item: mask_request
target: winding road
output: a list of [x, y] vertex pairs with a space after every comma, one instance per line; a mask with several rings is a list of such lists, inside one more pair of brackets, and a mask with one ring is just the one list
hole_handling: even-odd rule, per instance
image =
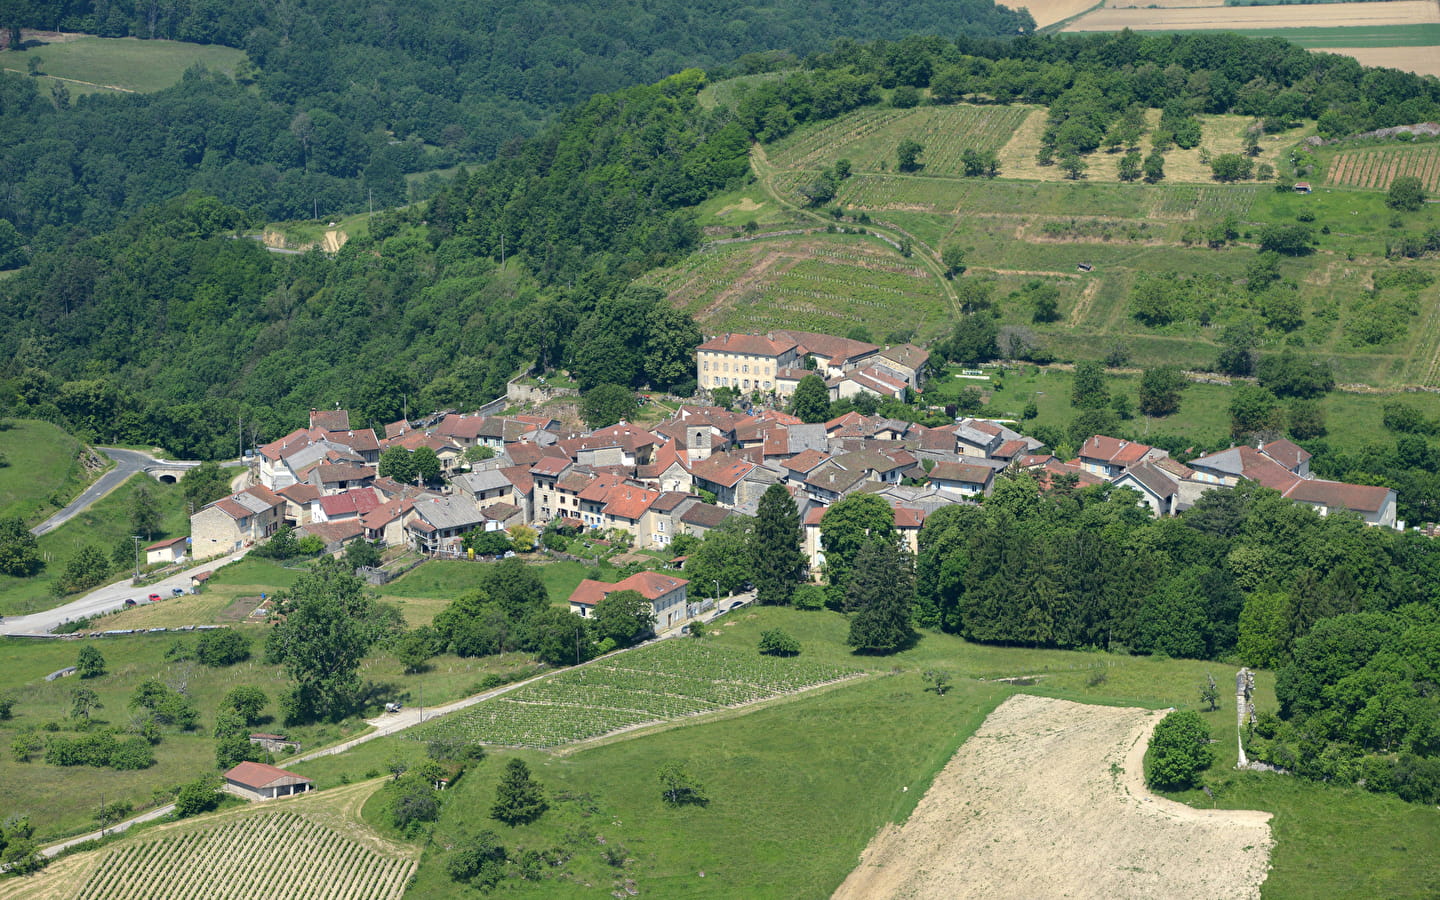
[[131, 476], [143, 471], [145, 466], [158, 461], [150, 455], [141, 451], [102, 447], [98, 449], [115, 462], [115, 466], [87, 488], [69, 504], [43, 522], [31, 529], [32, 534], [39, 536], [54, 530], [117, 488]]

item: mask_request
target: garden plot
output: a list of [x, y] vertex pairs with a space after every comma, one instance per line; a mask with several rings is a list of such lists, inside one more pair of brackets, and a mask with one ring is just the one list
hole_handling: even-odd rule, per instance
[[955, 897], [1259, 898], [1273, 844], [1266, 812], [1199, 810], [1149, 794], [1142, 784], [1142, 761], [1150, 733], [1164, 712], [1140, 709], [1095, 706], [1018, 694], [994, 711], [940, 773], [905, 825], [881, 831], [834, 897], [839, 900], [903, 897]]
[[794, 658], [776, 658], [715, 647], [692, 640], [667, 640], [558, 674], [434, 721], [413, 733], [416, 738], [459, 737], [478, 743], [546, 749], [648, 725], [660, 724], [699, 714], [756, 703], [862, 674], [858, 671]]

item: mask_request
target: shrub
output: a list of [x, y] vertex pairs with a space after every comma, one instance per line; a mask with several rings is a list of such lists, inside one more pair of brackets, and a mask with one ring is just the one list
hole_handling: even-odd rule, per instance
[[803, 610], [819, 610], [825, 607], [825, 591], [820, 585], [812, 584], [803, 584], [795, 589], [792, 601], [795, 608]]
[[793, 657], [799, 655], [801, 651], [801, 646], [798, 640], [782, 630], [776, 629], [762, 631], [759, 641], [758, 648], [760, 653], [765, 655]]
[[483, 889], [493, 888], [504, 876], [507, 851], [493, 832], [487, 830], [480, 833], [454, 851], [447, 862], [447, 872], [453, 880], [466, 882], [475, 887]]
[[1210, 765], [1213, 758], [1208, 727], [1197, 711], [1172, 711], [1156, 727], [1149, 744], [1147, 777], [1151, 785], [1164, 788], [1182, 788], [1194, 784], [1200, 772]]
[[183, 818], [213, 810], [219, 805], [221, 798], [218, 788], [217, 779], [213, 776], [205, 776], [197, 780], [182, 785], [175, 797], [176, 817]]
[[249, 641], [240, 633], [232, 629], [221, 629], [202, 634], [198, 640], [195, 649], [195, 657], [198, 662], [209, 667], [220, 667], [227, 666], [246, 660], [250, 655]]

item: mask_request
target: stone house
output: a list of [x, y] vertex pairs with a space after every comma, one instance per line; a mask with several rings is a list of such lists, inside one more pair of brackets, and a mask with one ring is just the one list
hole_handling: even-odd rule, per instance
[[227, 791], [253, 801], [273, 799], [306, 792], [313, 788], [313, 781], [304, 776], [262, 763], [245, 761], [224, 773]]
[[229, 552], [268, 538], [281, 526], [286, 505], [285, 500], [264, 487], [257, 485], [208, 504], [191, 516], [191, 535], [193, 556], [198, 559]]

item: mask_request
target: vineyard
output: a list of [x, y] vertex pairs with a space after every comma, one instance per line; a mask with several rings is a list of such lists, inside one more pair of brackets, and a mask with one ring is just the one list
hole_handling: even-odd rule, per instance
[[667, 292], [671, 304], [690, 313], [706, 329], [761, 333], [778, 327], [844, 334], [859, 323], [880, 335], [903, 325], [921, 331], [937, 331], [948, 312], [943, 295], [927, 270], [880, 242], [848, 236], [822, 234], [726, 245], [689, 257], [677, 266], [649, 273], [642, 281]]
[[804, 132], [778, 144], [772, 152], [772, 161], [781, 168], [813, 170], [830, 167], [837, 159], [849, 158], [855, 171], [883, 171], [894, 166], [896, 148], [904, 140], [914, 140], [926, 148], [921, 158], [926, 174], [957, 176], [962, 175], [961, 155], [966, 149], [997, 151], [1007, 143], [1020, 123], [1032, 112], [1032, 107], [954, 105], [908, 109], [869, 109], [839, 119], [817, 129]]
[[716, 647], [690, 640], [669, 640], [559, 674], [437, 720], [416, 731], [415, 738], [458, 737], [479, 743], [546, 749], [644, 725], [658, 724], [793, 693], [860, 674], [852, 670], [793, 658], [769, 657]]
[[1329, 166], [1327, 184], [1382, 190], [1388, 189], [1392, 181], [1399, 176], [1417, 176], [1429, 192], [1440, 191], [1440, 147], [1431, 145], [1411, 148], [1386, 148], [1350, 151], [1337, 154]]
[[399, 900], [416, 865], [413, 859], [385, 855], [294, 812], [245, 816], [220, 826], [158, 839], [128, 843], [105, 855], [77, 895], [77, 900], [189, 900], [195, 898], [218, 900], [280, 897], [303, 900]]

